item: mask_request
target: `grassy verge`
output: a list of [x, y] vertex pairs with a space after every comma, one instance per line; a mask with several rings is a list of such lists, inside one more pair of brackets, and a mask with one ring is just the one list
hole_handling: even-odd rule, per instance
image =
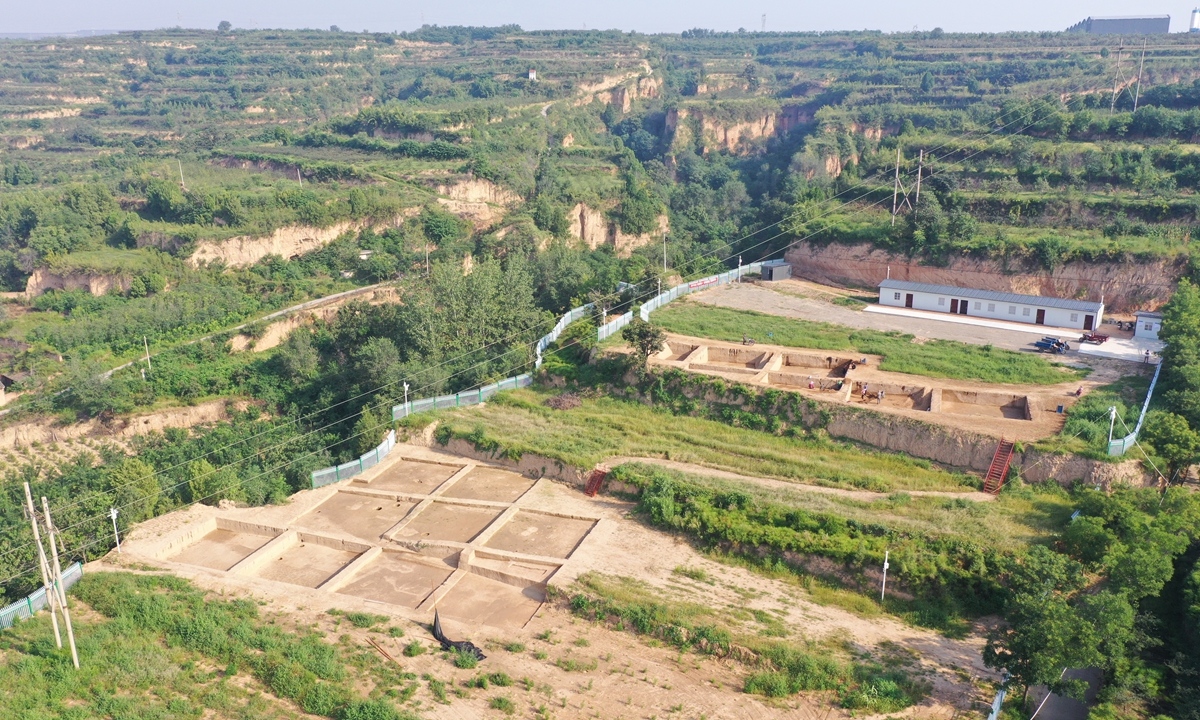
[[588, 574], [578, 580], [569, 599], [571, 610], [581, 617], [606, 622], [639, 635], [650, 636], [677, 647], [720, 657], [733, 657], [754, 669], [745, 679], [745, 692], [774, 697], [782, 697], [805, 691], [834, 691], [841, 707], [868, 712], [895, 712], [916, 704], [928, 694], [930, 687], [886, 662], [852, 661], [846, 648], [830, 648], [812, 644], [773, 640], [754, 635], [739, 633], [727, 612], [695, 603], [665, 601], [656, 590], [630, 579]]
[[440, 440], [458, 437], [473, 442], [480, 449], [517, 458], [527, 451], [585, 469], [614, 456], [659, 457], [734, 472], [794, 482], [885, 492], [900, 490], [970, 491], [973, 479], [936, 468], [926, 461], [897, 454], [869, 451], [855, 445], [833, 441], [823, 434], [795, 433], [779, 435], [707, 419], [678, 415], [633, 401], [607, 397], [583, 400], [580, 407], [568, 410], [552, 410], [543, 404], [554, 392], [533, 388], [502, 394], [484, 406], [441, 413]]
[[654, 321], [671, 332], [732, 342], [740, 342], [744, 334], [774, 345], [841, 351], [853, 351], [884, 356], [880, 369], [916, 375], [997, 383], [1054, 384], [1075, 380], [1086, 375], [1084, 370], [1051, 363], [1040, 357], [996, 348], [944, 340], [915, 343], [912, 335], [895, 332], [859, 330], [837, 325], [686, 302], [673, 304], [653, 315]]
[[[246, 599], [226, 601], [209, 598], [182, 579], [166, 576], [140, 576], [124, 573], [98, 573], [87, 575], [71, 593], [88, 606], [75, 606], [75, 632], [82, 664], [79, 672], [71, 669], [69, 653], [54, 648], [47, 614], [0, 634], [0, 681], [7, 690], [0, 694], [0, 716], [30, 718], [263, 718], [296, 718], [302, 712], [343, 720], [407, 720], [414, 716], [399, 710], [388, 694], [402, 695], [408, 678], [390, 663], [358, 664], [347, 649], [326, 642], [316, 632], [302, 635], [286, 632], [259, 615], [257, 603]], [[370, 690], [371, 699], [359, 695], [363, 686]]]

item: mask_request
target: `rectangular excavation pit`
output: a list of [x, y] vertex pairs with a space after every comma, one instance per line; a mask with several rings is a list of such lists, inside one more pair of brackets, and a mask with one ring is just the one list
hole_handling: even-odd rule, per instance
[[343, 533], [369, 541], [379, 540], [382, 534], [404, 518], [417, 503], [413, 501], [392, 499], [357, 494], [341, 490], [294, 522], [296, 526], [317, 532]]
[[297, 540], [294, 544], [281, 548], [254, 568], [252, 574], [259, 578], [312, 588], [319, 586], [369, 548], [367, 546], [299, 532]]
[[670, 361], [682, 361], [700, 346], [692, 344], [673, 341], [668, 341], [663, 350], [659, 352], [656, 358], [661, 360]]
[[[882, 405], [888, 407], [925, 411], [929, 410], [932, 397], [931, 389], [923, 386], [873, 382], [865, 383], [868, 391], [865, 400], [862, 392], [864, 383], [855, 382], [849, 397], [849, 401], [856, 403], [864, 402], [868, 405]], [[881, 390], [884, 395], [882, 403], [878, 400]]]
[[804, 368], [803, 372], [833, 378], [844, 378], [853, 360], [829, 355], [824, 356], [802, 353], [783, 353], [781, 369], [790, 368]]
[[469, 542], [489, 525], [504, 511], [500, 508], [472, 506], [438, 502], [434, 502], [420, 511], [418, 515], [394, 535], [396, 541], [448, 541], [465, 543]]
[[501, 629], [517, 629], [523, 627], [535, 614], [545, 599], [544, 586], [534, 583], [521, 587], [490, 579], [474, 573], [466, 573], [437, 605], [437, 609], [442, 616], [471, 625], [482, 624]]
[[524, 560], [510, 559], [492, 555], [476, 549], [470, 562], [470, 571], [491, 579], [522, 587], [530, 583], [545, 584], [561, 566], [556, 564], [548, 564]]
[[763, 369], [770, 358], [771, 353], [755, 349], [749, 349], [717, 347], [708, 347], [707, 365], [720, 367], [759, 370]]
[[1030, 420], [1030, 405], [1025, 396], [997, 393], [942, 389], [941, 394], [941, 413], [1020, 420]]
[[355, 575], [353, 579], [337, 591], [338, 593], [415, 609], [455, 571], [455, 561], [458, 555], [457, 551], [440, 560], [409, 552], [385, 550]]
[[218, 527], [167, 560], [218, 570], [226, 571], [264, 545], [278, 535], [279, 531], [269, 534], [265, 532], [257, 532], [229, 527]]
[[592, 519], [577, 519], [526, 510], [520, 510], [483, 545], [488, 548], [544, 557], [568, 558], [597, 522]]
[[461, 469], [464, 465], [450, 465], [412, 460], [405, 458], [393, 462], [378, 475], [368, 481], [354, 480], [354, 485], [365, 485], [372, 489], [407, 494], [428, 495]]
[[825, 375], [819, 369], [811, 374], [804, 374], [793, 372], [772, 372], [768, 374], [768, 383], [773, 386], [788, 388], [809, 389], [809, 382], [813, 385], [813, 389], [837, 392], [842, 390], [846, 381], [839, 377], [833, 377]]
[[484, 466], [476, 466], [466, 475], [458, 479], [442, 496], [446, 497], [514, 503], [537, 482], [513, 471]]

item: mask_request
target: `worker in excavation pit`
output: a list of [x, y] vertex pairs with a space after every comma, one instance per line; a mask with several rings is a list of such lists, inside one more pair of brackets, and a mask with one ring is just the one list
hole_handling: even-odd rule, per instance
[[881, 406], [884, 400], [885, 392], [884, 390], [880, 390], [878, 394], [878, 402]]

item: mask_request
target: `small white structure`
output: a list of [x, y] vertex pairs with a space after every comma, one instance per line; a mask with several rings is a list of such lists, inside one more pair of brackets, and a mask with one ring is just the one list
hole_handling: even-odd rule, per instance
[[1157, 312], [1139, 311], [1135, 313], [1136, 321], [1134, 332], [1134, 337], [1154, 340], [1158, 340], [1158, 333], [1161, 328], [1162, 322], [1162, 314]]
[[1015, 322], [1092, 331], [1099, 327], [1103, 316], [1103, 303], [928, 284], [887, 279], [879, 284], [881, 305]]
[[531, 81], [537, 81], [537, 73], [536, 69], [530, 68], [528, 71], [528, 79]]
[[1200, 33], [1200, 9], [1193, 9], [1191, 16], [1191, 20], [1189, 32], [1192, 33]]

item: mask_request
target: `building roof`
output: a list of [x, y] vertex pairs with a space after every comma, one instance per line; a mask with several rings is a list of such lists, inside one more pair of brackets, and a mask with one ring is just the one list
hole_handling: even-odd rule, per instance
[[967, 288], [910, 282], [890, 279], [886, 279], [879, 284], [880, 288], [954, 296], [958, 297], [1037, 306], [1047, 308], [1056, 308], [1098, 313], [1104, 308], [1103, 303], [1073, 300], [1041, 296], [1019, 294]]
[[774, 260], [762, 261], [762, 266], [767, 267], [776, 267], [786, 265], [791, 265], [788, 261], [781, 259]]
[[1163, 316], [1161, 312], [1141, 311], [1135, 312], [1135, 316], [1141, 318], [1143, 317], [1153, 319], [1162, 319]]

